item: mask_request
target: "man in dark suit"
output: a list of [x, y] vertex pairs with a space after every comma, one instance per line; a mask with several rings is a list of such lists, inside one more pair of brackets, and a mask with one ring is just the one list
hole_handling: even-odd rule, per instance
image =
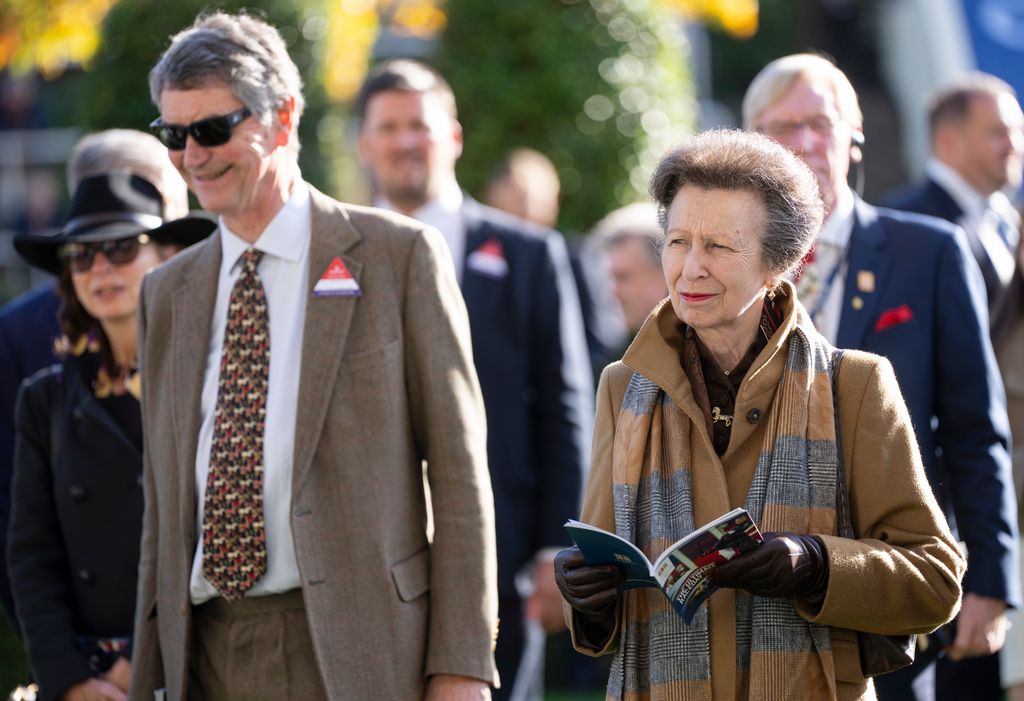
[[415, 217], [440, 229], [450, 247], [470, 317], [474, 359], [487, 411], [489, 467], [494, 491], [498, 554], [499, 628], [496, 659], [503, 686], [494, 698], [537, 697], [529, 687], [537, 681], [539, 644], [525, 644], [530, 629], [524, 626], [521, 584], [533, 567], [534, 590], [547, 592], [548, 609], [561, 610], [548, 550], [567, 544], [563, 522], [578, 511], [582, 476], [589, 452], [588, 436], [592, 414], [592, 388], [581, 314], [563, 238], [476, 203], [458, 187], [454, 167], [462, 148], [462, 135], [450, 86], [434, 70], [413, 61], [397, 60], [384, 63], [370, 74], [360, 93], [358, 107], [361, 123], [358, 142], [360, 158], [370, 171], [378, 197], [377, 204]]
[[[1005, 608], [1021, 604], [1015, 503], [1008, 452], [1009, 432], [1003, 389], [989, 339], [983, 282], [960, 230], [936, 219], [874, 208], [855, 197], [846, 181], [850, 166], [861, 159], [862, 117], [855, 91], [844, 74], [821, 56], [801, 54], [777, 59], [761, 71], [749, 87], [743, 103], [744, 125], [767, 134], [800, 155], [817, 177], [828, 216], [798, 284], [799, 295], [820, 330], [836, 345], [874, 352], [889, 358], [905, 396], [932, 489], [969, 553], [963, 603], [956, 628], [936, 671], [925, 656], [911, 668], [875, 680], [882, 699], [985, 698], [982, 681], [955, 661], [997, 652], [1005, 635]], [[998, 694], [998, 666], [993, 690]]]
[[1005, 193], [1005, 188], [1020, 188], [1022, 176], [1022, 153], [1024, 149], [1024, 116], [1013, 88], [997, 77], [974, 72], [942, 90], [932, 100], [929, 111], [932, 157], [926, 165], [924, 180], [889, 196], [884, 203], [889, 207], [938, 217], [960, 225], [967, 234], [971, 250], [983, 273], [990, 310], [995, 308], [1013, 275], [1020, 217]]

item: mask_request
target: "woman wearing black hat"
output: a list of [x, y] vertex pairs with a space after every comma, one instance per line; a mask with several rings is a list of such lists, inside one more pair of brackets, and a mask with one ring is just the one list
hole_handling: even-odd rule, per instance
[[84, 178], [76, 190], [69, 220], [59, 235], [17, 237], [15, 247], [31, 264], [57, 274], [61, 300], [59, 349], [64, 361], [27, 379], [19, 395], [16, 413], [17, 430], [8, 559], [18, 616], [41, 699], [91, 700], [124, 699], [127, 686], [142, 513], [142, 431], [135, 363], [137, 302], [144, 274], [178, 249], [202, 239], [216, 227], [212, 220], [196, 215], [165, 223], [162, 196], [150, 181], [126, 171]]

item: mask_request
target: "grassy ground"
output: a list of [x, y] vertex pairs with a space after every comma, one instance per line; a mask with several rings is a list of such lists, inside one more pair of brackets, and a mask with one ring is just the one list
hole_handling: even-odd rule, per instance
[[4, 613], [0, 612], [0, 699], [5, 699], [10, 691], [19, 683], [27, 683], [29, 679], [28, 667], [25, 659], [21, 640], [15, 633], [12, 625]]

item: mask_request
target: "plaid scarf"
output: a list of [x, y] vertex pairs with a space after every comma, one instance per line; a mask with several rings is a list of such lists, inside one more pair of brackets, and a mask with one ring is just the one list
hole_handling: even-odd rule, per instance
[[[836, 447], [829, 363], [831, 348], [813, 327], [801, 305], [796, 305], [797, 323], [789, 339], [786, 365], [768, 419], [764, 441], [745, 505], [763, 532], [835, 533]], [[701, 429], [655, 383], [639, 373], [634, 373], [620, 407], [613, 452], [613, 499], [617, 534], [638, 545], [652, 560], [673, 542], [695, 530], [691, 473], [691, 434]], [[711, 701], [711, 680], [708, 607], [704, 605], [688, 627], [660, 592], [648, 588], [623, 593], [623, 625], [608, 684], [608, 698], [659, 701]], [[736, 591], [737, 697], [760, 701], [836, 697], [829, 629], [801, 619], [790, 599], [755, 597]]]

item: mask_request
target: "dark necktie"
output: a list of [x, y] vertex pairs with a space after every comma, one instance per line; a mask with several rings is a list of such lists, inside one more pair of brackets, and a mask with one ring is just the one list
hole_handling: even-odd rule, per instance
[[213, 435], [204, 506], [203, 531], [203, 574], [228, 602], [240, 599], [266, 571], [266, 546], [263, 501], [264, 436], [270, 355], [269, 323], [266, 296], [256, 269], [263, 253], [249, 248], [242, 257], [243, 268], [231, 291], [221, 359]]

